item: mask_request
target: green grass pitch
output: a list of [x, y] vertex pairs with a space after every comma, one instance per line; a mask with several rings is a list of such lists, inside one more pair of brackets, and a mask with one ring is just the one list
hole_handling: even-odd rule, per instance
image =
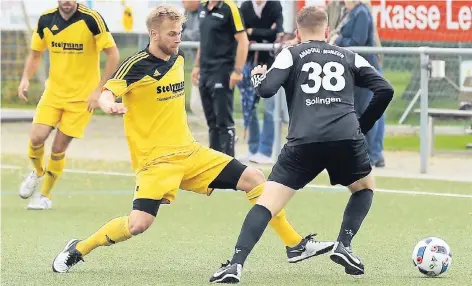
[[[53, 211], [26, 211], [27, 201], [21, 200], [17, 194], [17, 189], [27, 169], [2, 169], [1, 180], [1, 248], [1, 285], [206, 285], [210, 276], [231, 254], [241, 226], [250, 205], [242, 192], [226, 192], [216, 191], [209, 197], [181, 191], [172, 205], [162, 206], [154, 224], [148, 231], [126, 242], [109, 247], [100, 248], [85, 257], [85, 263], [79, 263], [68, 274], [56, 274], [51, 271], [52, 260], [70, 238], [83, 239], [112, 218], [128, 214], [131, 207], [134, 180], [132, 176], [119, 176], [64, 173], [53, 193]], [[344, 270], [330, 260], [328, 256], [321, 256], [296, 264], [287, 264], [284, 246], [272, 230], [268, 228], [246, 263], [241, 285], [468, 285], [472, 276], [469, 258], [472, 252], [472, 184], [435, 181], [377, 178], [377, 186], [382, 189], [395, 189], [425, 192], [465, 194], [470, 197], [454, 197], [381, 193], [375, 194], [373, 206], [353, 244], [355, 252], [362, 258], [366, 266], [366, 276], [356, 280], [344, 274]], [[306, 188], [294, 197], [287, 208], [288, 219], [302, 235], [317, 231], [319, 239], [336, 239], [345, 205], [349, 197], [348, 191]], [[442, 237], [452, 247], [453, 257], [451, 268], [440, 278], [426, 278], [413, 267], [410, 255], [416, 242], [427, 236]], [[66, 168], [123, 172], [130, 172], [128, 164], [97, 161], [69, 160]], [[4, 154], [2, 164], [27, 166], [27, 159]], [[324, 185], [328, 183], [327, 177], [323, 175], [313, 183]]]

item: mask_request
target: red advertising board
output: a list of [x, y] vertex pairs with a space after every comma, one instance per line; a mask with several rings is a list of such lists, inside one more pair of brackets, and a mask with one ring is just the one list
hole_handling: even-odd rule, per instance
[[[372, 13], [375, 18], [380, 38], [384, 40], [425, 41], [458, 42], [472, 42], [472, 1], [458, 0], [414, 1], [384, 0], [372, 0]], [[306, 3], [311, 1], [302, 1], [298, 6], [299, 9]]]

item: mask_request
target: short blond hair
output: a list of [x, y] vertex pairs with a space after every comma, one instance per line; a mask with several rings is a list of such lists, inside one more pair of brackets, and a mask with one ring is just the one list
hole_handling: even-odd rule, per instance
[[296, 21], [299, 27], [304, 30], [312, 32], [316, 32], [323, 28], [327, 25], [328, 21], [328, 17], [326, 11], [322, 7], [314, 6], [304, 6], [298, 13], [296, 17]]
[[160, 5], [153, 9], [148, 15], [146, 21], [146, 25], [149, 32], [153, 27], [157, 27], [166, 19], [173, 21], [178, 21], [182, 23], [186, 22], [186, 16], [177, 9], [176, 7], [168, 5]]

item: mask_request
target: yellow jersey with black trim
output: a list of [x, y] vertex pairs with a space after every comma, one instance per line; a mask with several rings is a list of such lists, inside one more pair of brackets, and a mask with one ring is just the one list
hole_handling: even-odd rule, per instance
[[49, 74], [46, 86], [48, 96], [53, 96], [59, 100], [68, 102], [81, 101], [85, 101], [94, 89], [96, 89], [100, 80], [100, 53], [103, 49], [116, 46], [114, 40], [104, 20], [99, 13], [82, 5], [78, 4], [77, 10], [67, 21], [62, 17], [57, 8], [47, 11], [40, 16], [37, 27], [32, 36], [31, 49], [37, 51], [42, 51], [49, 50], [50, 60]]
[[184, 71], [184, 58], [181, 52], [176, 55], [172, 55], [168, 61], [152, 56], [147, 48], [124, 60], [111, 79], [109, 79], [103, 88], [109, 90], [117, 97], [122, 97], [123, 103], [127, 109], [124, 119], [125, 133], [128, 141], [134, 168], [136, 164], [135, 160], [141, 161], [144, 156], [151, 160], [157, 157], [189, 148], [195, 142], [188, 125], [185, 106]]

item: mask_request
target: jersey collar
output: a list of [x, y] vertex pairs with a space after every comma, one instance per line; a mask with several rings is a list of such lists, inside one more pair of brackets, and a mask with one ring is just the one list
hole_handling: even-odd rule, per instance
[[[216, 5], [215, 5], [212, 10], [214, 10], [216, 7], [216, 9], [221, 8], [224, 2], [223, 0], [222, 0], [218, 2], [220, 3]], [[204, 7], [205, 5], [208, 11], [208, 6], [210, 1], [205, 1], [205, 3], [203, 3]]]
[[[151, 53], [150, 54], [149, 48], [149, 44], [147, 45], [145, 50], [147, 54], [152, 61], [161, 62], [168, 62], [163, 59], [159, 58], [155, 56]], [[169, 58], [169, 62], [170, 61], [174, 55], [170, 55], [172, 56]]]
[[72, 20], [76, 15], [78, 15], [79, 10], [79, 6], [82, 4], [76, 3], [77, 7], [76, 5], [76, 9], [75, 11], [67, 21], [65, 18], [64, 19], [60, 13], [60, 10], [58, 5], [57, 12], [59, 15], [59, 16], [63, 21], [68, 22]]

